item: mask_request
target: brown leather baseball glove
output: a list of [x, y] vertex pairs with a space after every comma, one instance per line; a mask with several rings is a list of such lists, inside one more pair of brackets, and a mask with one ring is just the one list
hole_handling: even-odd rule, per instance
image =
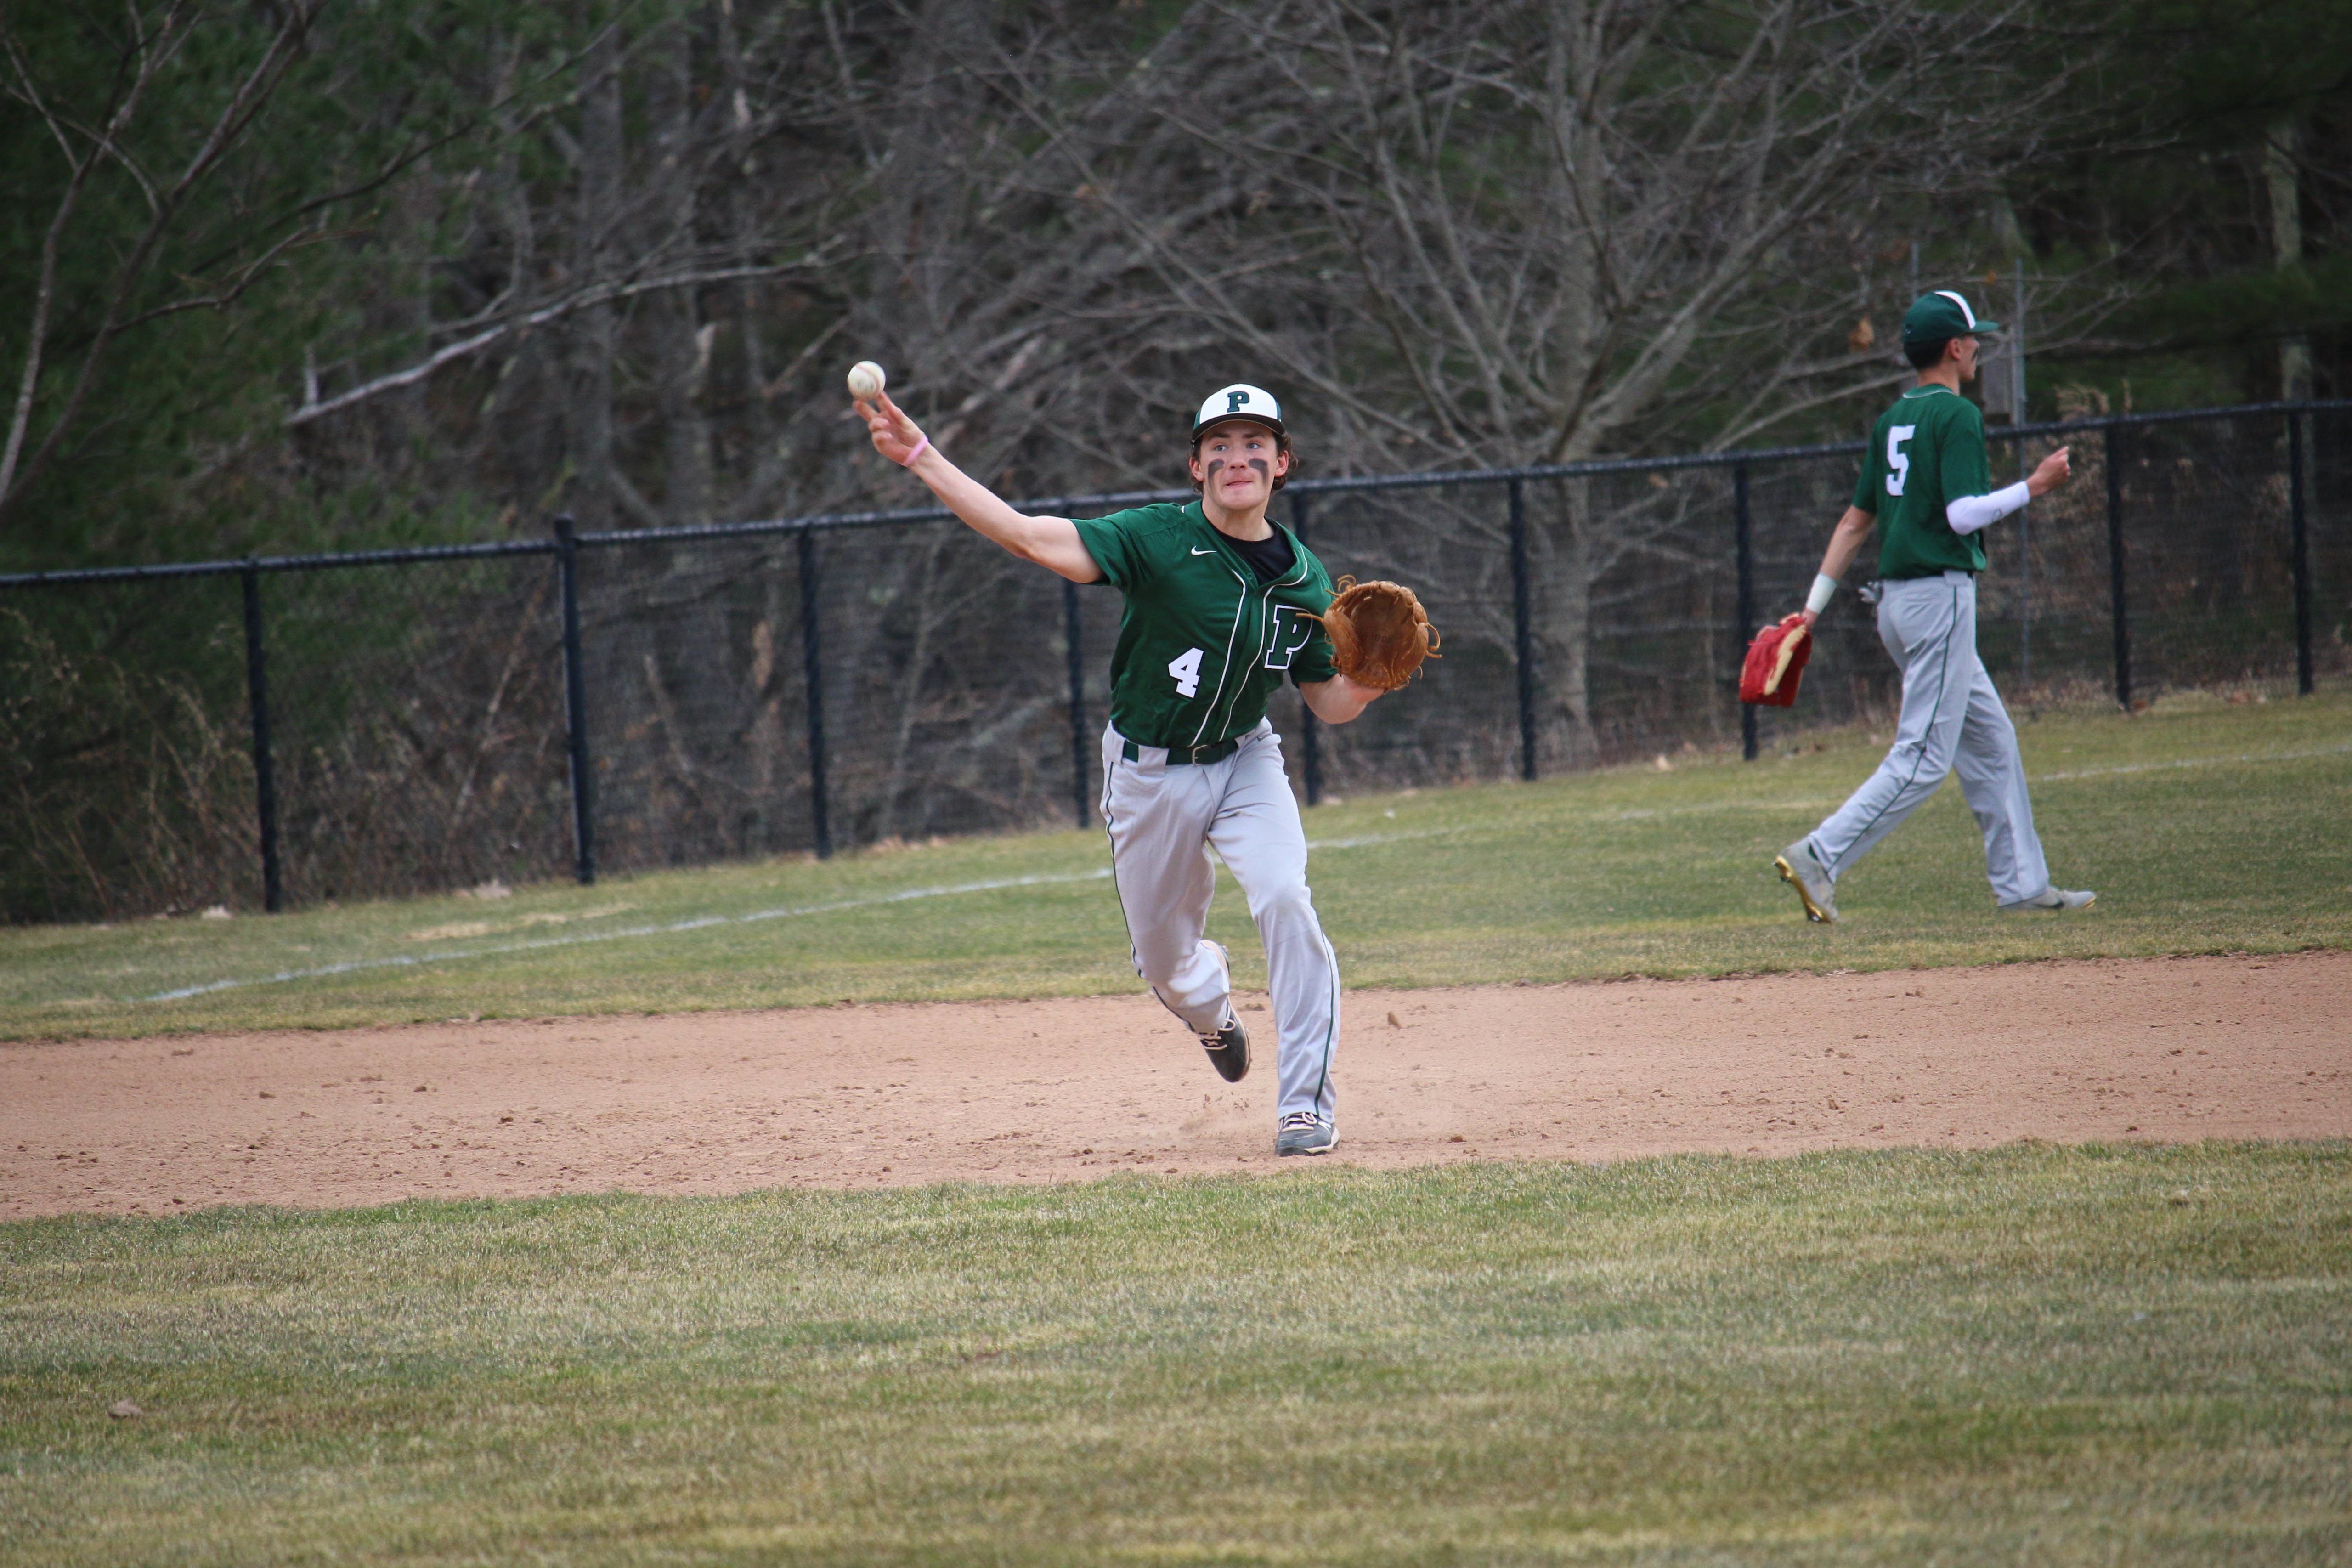
[[1337, 584], [1339, 591], [1321, 619], [1332, 646], [1336, 668], [1353, 681], [1389, 691], [1408, 684], [1425, 658], [1438, 657], [1439, 636], [1412, 589], [1381, 579], [1360, 584], [1350, 576], [1342, 576]]

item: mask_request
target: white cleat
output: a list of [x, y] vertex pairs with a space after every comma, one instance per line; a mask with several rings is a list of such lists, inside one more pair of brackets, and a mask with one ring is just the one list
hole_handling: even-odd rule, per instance
[[2096, 895], [2094, 891], [2058, 889], [2054, 886], [2032, 898], [2000, 904], [1997, 908], [2003, 912], [2070, 911], [2085, 909], [2095, 901]]

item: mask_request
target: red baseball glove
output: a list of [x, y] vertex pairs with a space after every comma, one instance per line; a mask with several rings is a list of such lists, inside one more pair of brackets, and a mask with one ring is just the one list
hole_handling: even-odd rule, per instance
[[1801, 614], [1790, 614], [1776, 625], [1762, 628], [1747, 649], [1740, 681], [1740, 699], [1743, 703], [1788, 707], [1796, 701], [1802, 670], [1810, 656], [1812, 639]]

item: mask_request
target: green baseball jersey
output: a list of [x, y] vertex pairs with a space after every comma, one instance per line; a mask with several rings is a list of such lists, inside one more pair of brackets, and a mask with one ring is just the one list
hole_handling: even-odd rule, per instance
[[1877, 518], [1881, 541], [1879, 576], [1889, 580], [1928, 576], [1951, 569], [1978, 573], [1985, 569], [1986, 558], [1980, 536], [1955, 533], [1946, 514], [1950, 501], [1990, 492], [1989, 466], [1981, 415], [1975, 405], [1947, 387], [1933, 384], [1908, 390], [1875, 425], [1853, 506]]
[[1109, 583], [1125, 595], [1121, 626], [1111, 661], [1111, 722], [1120, 734], [1139, 744], [1181, 749], [1215, 744], [1254, 729], [1265, 714], [1266, 700], [1286, 676], [1301, 684], [1328, 679], [1334, 673], [1331, 647], [1318, 618], [1334, 596], [1325, 567], [1291, 534], [1295, 563], [1278, 581], [1263, 582], [1195, 502], [1147, 506], [1076, 523], [1082, 541]]

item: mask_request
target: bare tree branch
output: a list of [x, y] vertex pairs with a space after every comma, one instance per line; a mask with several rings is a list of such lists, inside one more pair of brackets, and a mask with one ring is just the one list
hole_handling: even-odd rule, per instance
[[[15, 73], [14, 94], [35, 108], [56, 137], [71, 172], [44, 234], [39, 268], [27, 328], [17, 393], [4, 446], [0, 444], [0, 511], [14, 491], [18, 465], [32, 418], [47, 349], [62, 239], [97, 162], [97, 153], [78, 156], [65, 125], [47, 105], [13, 31], [5, 34], [7, 56]], [[165, 48], [160, 51], [142, 46], [133, 52], [131, 80], [109, 107], [103, 120], [104, 131], [93, 140], [110, 146], [135, 114], [140, 100], [173, 50], [184, 7], [176, 5], [164, 16]]]
[[[259, 59], [242, 77], [177, 178], [163, 193], [145, 226], [114, 270], [100, 315], [61, 407], [39, 442], [18, 468], [17, 460], [31, 417], [32, 389], [37, 381], [37, 346], [28, 344], [26, 373], [6, 448], [0, 452], [0, 516], [33, 484], [78, 416], [109, 347], [121, 331], [133, 295], [171, 225], [192, 191], [215, 167], [227, 149], [249, 128], [290, 65], [326, 0], [299, 0], [289, 5]], [[176, 4], [166, 15], [163, 50], [150, 49], [142, 38], [136, 80], [147, 84], [182, 36], [171, 32], [184, 14]], [[125, 108], [110, 121], [110, 136], [120, 136], [133, 100], [126, 94]], [[37, 300], [36, 312], [46, 312], [47, 300]]]
[[331, 397], [305, 403], [286, 416], [283, 424], [297, 428], [395, 389], [418, 384], [438, 369], [476, 353], [509, 336], [556, 321], [583, 310], [648, 294], [730, 281], [778, 278], [818, 270], [822, 262], [813, 258], [792, 264], [716, 268], [656, 278], [600, 284], [447, 344], [412, 366], [374, 378]]

